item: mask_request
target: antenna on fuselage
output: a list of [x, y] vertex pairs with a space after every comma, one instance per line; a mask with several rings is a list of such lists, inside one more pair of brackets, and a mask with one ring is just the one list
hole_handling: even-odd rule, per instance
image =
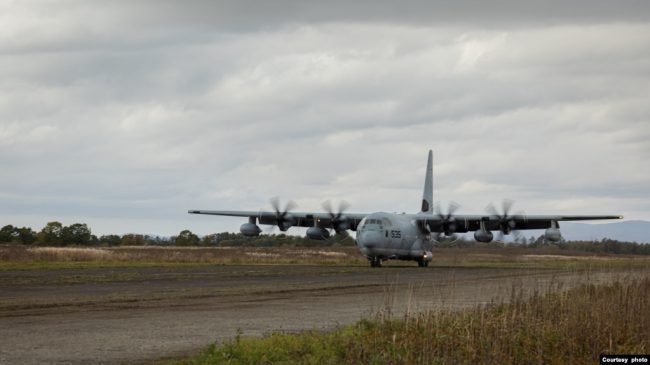
[[425, 176], [425, 181], [422, 201], [421, 212], [426, 213], [433, 213], [433, 154], [432, 150], [429, 150], [427, 165]]

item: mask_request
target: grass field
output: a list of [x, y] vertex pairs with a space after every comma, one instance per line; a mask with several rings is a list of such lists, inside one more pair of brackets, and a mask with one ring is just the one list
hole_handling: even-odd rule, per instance
[[[355, 247], [294, 248], [290, 247], [262, 248], [238, 247], [157, 247], [153, 246], [121, 247], [32, 247], [16, 245], [2, 245], [0, 249], [0, 270], [56, 269], [61, 268], [127, 267], [168, 266], [286, 264], [367, 266], [368, 262]], [[579, 252], [564, 251], [552, 248], [538, 249], [506, 248], [442, 248], [433, 250], [434, 258], [431, 266], [446, 267], [577, 268], [602, 267], [643, 267], [650, 266], [650, 257], [644, 256], [609, 255], [596, 255]], [[414, 266], [414, 262], [396, 261], [386, 261], [386, 266]]]
[[196, 357], [166, 361], [167, 365], [178, 364], [592, 364], [598, 363], [598, 355], [604, 353], [647, 354], [650, 350], [650, 277], [644, 276], [602, 285], [583, 285], [564, 292], [556, 291], [551, 288], [545, 293], [534, 293], [531, 298], [515, 288], [507, 304], [492, 304], [461, 311], [440, 311], [406, 315], [402, 318], [394, 318], [386, 312], [379, 313], [375, 319], [361, 321], [333, 332], [315, 331], [297, 334], [274, 334], [261, 338], [237, 338], [223, 345], [212, 345]]
[[30, 247], [14, 245], [10, 246], [0, 246], [0, 270], [76, 268], [146, 266], [228, 265], [239, 264], [315, 264], [330, 265], [341, 264], [356, 265], [366, 262], [355, 247], [314, 249], [300, 248], [240, 248], [218, 247], [209, 248], [199, 247], [160, 247], [148, 246], [91, 248], [87, 247]]

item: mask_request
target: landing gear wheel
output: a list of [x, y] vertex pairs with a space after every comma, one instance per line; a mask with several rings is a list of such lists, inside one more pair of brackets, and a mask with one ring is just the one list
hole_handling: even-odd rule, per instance
[[421, 258], [417, 260], [419, 268], [420, 267], [428, 267], [429, 263], [429, 261], [424, 259], [425, 258]]
[[378, 257], [374, 257], [370, 259], [371, 268], [372, 267], [381, 267], [382, 265], [382, 259]]

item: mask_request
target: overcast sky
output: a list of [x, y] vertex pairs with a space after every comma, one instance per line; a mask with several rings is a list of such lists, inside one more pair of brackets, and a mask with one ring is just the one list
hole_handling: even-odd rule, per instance
[[415, 212], [419, 209], [428, 149], [434, 149], [435, 201], [460, 203], [460, 213], [482, 213], [487, 204], [509, 198], [528, 214], [623, 214], [628, 219], [650, 219], [650, 1], [455, 1], [443, 6], [431, 1], [204, 1], [0, 1], [0, 224], [28, 225], [39, 231], [48, 221], [88, 223], [95, 234], [131, 232], [170, 235], [187, 228], [201, 234], [239, 229], [242, 219], [187, 215], [187, 209], [267, 210], [272, 196], [295, 200], [299, 211], [320, 210], [322, 201], [345, 199], [354, 212], [393, 211]]

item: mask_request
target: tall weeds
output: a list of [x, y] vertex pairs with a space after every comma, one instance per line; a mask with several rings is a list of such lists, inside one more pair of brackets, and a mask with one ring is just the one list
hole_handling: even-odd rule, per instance
[[275, 334], [259, 339], [237, 339], [220, 347], [214, 346], [198, 357], [179, 362], [189, 364], [248, 364], [253, 363], [314, 364], [324, 363], [337, 364], [596, 364], [600, 353], [650, 353], [650, 278], [637, 278], [601, 285], [585, 285], [563, 292], [548, 292], [525, 295], [519, 290], [514, 290], [507, 304], [492, 304], [461, 311], [444, 311], [408, 314], [398, 320], [382, 313], [372, 320], [363, 320], [356, 324], [334, 332], [310, 332], [297, 335]]
[[513, 292], [510, 303], [480, 307], [460, 312], [434, 312], [424, 313], [400, 320], [387, 320], [375, 322], [364, 321], [357, 325], [361, 341], [349, 343], [344, 362], [413, 364], [448, 363], [532, 364], [592, 364], [598, 362], [598, 355], [602, 353], [647, 353], [650, 348], [650, 279], [645, 278], [599, 286], [586, 285], [564, 292], [549, 293], [543, 296], [536, 292], [530, 299]]

